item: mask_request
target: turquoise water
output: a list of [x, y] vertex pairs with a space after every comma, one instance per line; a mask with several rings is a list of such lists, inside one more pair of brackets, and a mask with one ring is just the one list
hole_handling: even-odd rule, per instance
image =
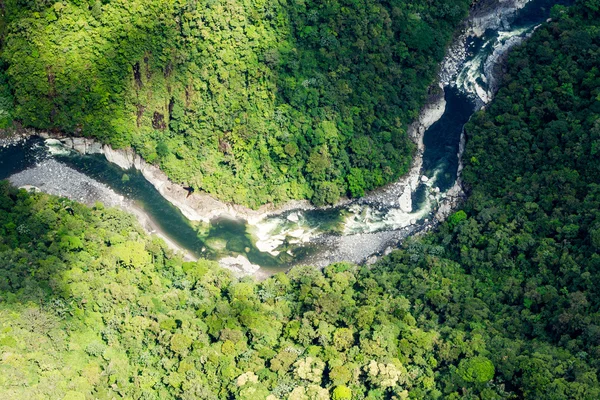
[[108, 162], [103, 155], [83, 155], [73, 154], [68, 156], [55, 156], [58, 160], [102, 183], [106, 184], [116, 192], [132, 200], [150, 216], [163, 232], [178, 244], [197, 256], [215, 259], [228, 255], [243, 254], [253, 263], [266, 267], [275, 267], [284, 265], [290, 261], [290, 256], [284, 253], [277, 257], [259, 251], [254, 244], [246, 225], [243, 221], [224, 218], [215, 219], [209, 224], [191, 222], [174, 206], [162, 197], [158, 191], [143, 176], [140, 172], [134, 169], [124, 171], [116, 165]]
[[[294, 257], [284, 252], [275, 257], [268, 253], [259, 251], [255, 246], [255, 242], [244, 221], [224, 218], [213, 219], [210, 224], [191, 222], [174, 206], [165, 199], [160, 194], [143, 176], [139, 171], [132, 169], [125, 171], [118, 166], [107, 161], [103, 155], [81, 155], [72, 151], [69, 155], [51, 155], [41, 138], [33, 137], [27, 140], [5, 148], [0, 148], [0, 179], [6, 179], [12, 175], [31, 167], [42, 160], [52, 157], [59, 161], [97, 181], [105, 184], [117, 193], [132, 201], [150, 217], [165, 235], [195, 256], [213, 259], [218, 259], [225, 256], [243, 254], [253, 263], [268, 269], [279, 269], [312, 253], [307, 248], [297, 252]], [[323, 214], [323, 224], [331, 224], [331, 212]]]

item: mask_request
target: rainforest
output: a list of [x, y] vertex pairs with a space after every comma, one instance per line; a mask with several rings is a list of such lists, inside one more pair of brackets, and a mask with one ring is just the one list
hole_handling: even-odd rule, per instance
[[[0, 399], [105, 399], [336, 399], [600, 399], [600, 2], [596, 0], [521, 2], [509, 19], [483, 1], [282, 1], [104, 0], [86, 1], [4, 0], [1, 8], [0, 141], [0, 186]], [[44, 149], [71, 138], [94, 138], [95, 149], [129, 148], [176, 183], [226, 202], [253, 207], [296, 199], [312, 200], [311, 212], [336, 216], [318, 224], [322, 232], [375, 193], [401, 203], [393, 183], [416, 167], [418, 185], [407, 185], [415, 222], [392, 231], [380, 224], [355, 236], [330, 228], [331, 238], [359, 238], [348, 246], [367, 255], [360, 263], [350, 257], [318, 258], [324, 266], [302, 262], [259, 276], [234, 273], [212, 258], [208, 239], [197, 254], [184, 253], [152, 232], [103, 186], [125, 187], [137, 179], [132, 169], [118, 171], [119, 182], [103, 178]], [[220, 239], [223, 255], [236, 238], [237, 254], [262, 252], [259, 241], [240, 226]], [[49, 190], [53, 183], [40, 173], [68, 167], [88, 176], [75, 196], [67, 189], [75, 173], [62, 180], [64, 192]], [[387, 251], [372, 250], [366, 238], [404, 231]], [[443, 97], [447, 104], [435, 123], [425, 125], [422, 113]], [[427, 149], [459, 157], [442, 173]], [[358, 212], [365, 220], [394, 208], [379, 201]], [[276, 217], [299, 230], [304, 221], [294, 209]], [[447, 142], [430, 138], [454, 123], [459, 128]], [[194, 236], [207, 226], [190, 222], [183, 235]], [[423, 216], [414, 212], [428, 201], [439, 209]], [[478, 65], [467, 55], [475, 49], [488, 57]], [[466, 61], [469, 66], [451, 75], [445, 67]], [[161, 206], [168, 219], [186, 218]], [[468, 118], [448, 118], [469, 107]], [[466, 80], [472, 70], [492, 71]], [[448, 76], [454, 87], [436, 85]], [[421, 128], [425, 141], [410, 136]], [[444, 203], [456, 187], [456, 201]], [[540, 21], [522, 22], [534, 13]], [[474, 90], [460, 89], [466, 81]]]
[[208, 192], [223, 200], [255, 207], [268, 202], [280, 203], [290, 199], [310, 199], [317, 205], [335, 203], [341, 195], [358, 195], [392, 181], [408, 170], [413, 149], [406, 135], [406, 127], [417, 115], [453, 32], [467, 12], [469, 1], [330, 1], [237, 1], [143, 0], [79, 1], [9, 0], [3, 2], [3, 57], [6, 77], [14, 95], [14, 118], [27, 126], [94, 137], [118, 147], [131, 146], [148, 161], [158, 163], [171, 179]]

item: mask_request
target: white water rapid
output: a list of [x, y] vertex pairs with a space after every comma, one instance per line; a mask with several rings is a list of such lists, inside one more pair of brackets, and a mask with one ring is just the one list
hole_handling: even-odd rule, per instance
[[[423, 110], [420, 120], [412, 126], [411, 136], [419, 147], [413, 167], [407, 175], [397, 182], [342, 207], [342, 221], [334, 229], [322, 227], [311, 221], [310, 213], [315, 211], [297, 210], [288, 214], [269, 217], [255, 223], [250, 228], [256, 238], [258, 249], [278, 255], [284, 245], [308, 243], [320, 243], [322, 248], [317, 254], [301, 262], [322, 266], [332, 262], [345, 260], [362, 263], [373, 254], [388, 252], [391, 246], [416, 231], [430, 228], [437, 219], [446, 217], [463, 194], [458, 181], [447, 190], [440, 190], [438, 183], [445, 172], [443, 166], [437, 166], [429, 176], [425, 175], [422, 164], [424, 132], [443, 116], [445, 108], [444, 99], [438, 99]], [[513, 7], [493, 11], [503, 13], [495, 18], [478, 16], [459, 38], [457, 44], [451, 48], [440, 73], [440, 86], [457, 88], [461, 93], [466, 95], [474, 102], [474, 109], [478, 109], [491, 101], [497, 89], [496, 68], [510, 48], [519, 44], [535, 30], [535, 25], [510, 29], [510, 21], [504, 16], [514, 14], [528, 2], [518, 0]], [[422, 190], [422, 201], [415, 203], [413, 199], [417, 190]], [[485, 36], [487, 28], [500, 30]], [[462, 145], [457, 156], [461, 158]]]

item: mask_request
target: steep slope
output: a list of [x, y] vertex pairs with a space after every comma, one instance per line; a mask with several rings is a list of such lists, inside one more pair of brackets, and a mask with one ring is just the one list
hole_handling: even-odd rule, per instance
[[296, 0], [270, 2], [153, 0], [71, 1], [60, 2], [7, 0], [3, 4], [3, 58], [16, 105], [13, 117], [25, 126], [96, 137], [115, 146], [133, 146], [148, 162], [159, 163], [172, 179], [216, 195], [220, 199], [252, 206], [295, 198], [309, 198], [316, 204], [333, 203], [342, 194], [357, 195], [391, 181], [407, 171], [411, 159], [412, 145], [405, 133], [406, 126], [415, 118], [452, 34], [466, 13], [469, 0], [417, 1], [394, 0], [390, 2], [337, 0], [328, 2]]
[[[526, 44], [511, 53], [501, 89], [488, 109], [477, 114], [467, 126], [464, 179], [471, 192], [463, 211], [455, 213], [438, 234], [410, 244], [380, 267], [377, 281], [391, 292], [405, 295], [420, 311], [412, 314], [448, 329], [461, 329], [468, 335], [477, 335], [485, 345], [485, 354], [496, 367], [496, 383], [519, 398], [542, 399], [590, 399], [599, 397], [598, 375], [600, 371], [600, 167], [598, 160], [600, 145], [600, 16], [597, 2], [579, 1], [570, 11], [558, 6], [552, 11], [555, 21], [540, 27]], [[447, 393], [460, 388], [456, 381], [448, 384]], [[485, 390], [481, 387], [468, 392], [484, 397]]]

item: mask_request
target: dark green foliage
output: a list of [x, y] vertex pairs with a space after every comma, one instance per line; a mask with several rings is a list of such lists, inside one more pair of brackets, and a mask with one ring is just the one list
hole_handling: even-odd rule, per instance
[[159, 164], [172, 180], [212, 193], [221, 199], [255, 207], [268, 202], [279, 202], [294, 198], [308, 198], [319, 204], [332, 203], [342, 194], [358, 195], [395, 179], [408, 170], [413, 146], [404, 132], [424, 101], [448, 41], [467, 9], [469, 0], [419, 1], [393, 0], [389, 2], [340, 0], [220, 1], [159, 0], [65, 1], [56, 2], [9, 0], [3, 1], [2, 33], [4, 39], [2, 53], [15, 101], [14, 117], [27, 126], [94, 137], [118, 147], [133, 146], [147, 161]]
[[[470, 218], [462, 223], [449, 241], [452, 254], [470, 273], [495, 283], [499, 292], [493, 297], [504, 296], [512, 307], [523, 311], [523, 327], [530, 335], [588, 353], [593, 360], [600, 356], [595, 330], [599, 320], [598, 268], [600, 264], [597, 244], [597, 231], [600, 218], [600, 164], [595, 148], [600, 136], [600, 32], [597, 18], [589, 18], [589, 3], [581, 2], [569, 13], [559, 13], [559, 20], [540, 28], [526, 44], [512, 53], [504, 82], [496, 100], [486, 112], [479, 113], [467, 127], [469, 144], [466, 151], [465, 182], [473, 188], [465, 209]], [[507, 276], [512, 277], [510, 293], [503, 294]]]
[[[419, 241], [412, 241], [373, 271], [386, 292], [406, 297], [414, 306], [411, 312], [420, 323], [440, 331], [446, 339], [462, 331], [487, 350], [479, 356], [464, 358], [456, 365], [462, 347], [443, 349], [442, 353], [451, 364], [439, 374], [443, 391], [448, 397], [497, 398], [505, 391], [520, 398], [537, 399], [592, 399], [600, 397], [598, 378], [600, 367], [600, 258], [597, 239], [600, 216], [600, 165], [595, 144], [600, 138], [600, 14], [590, 13], [590, 2], [580, 1], [572, 9], [556, 8], [553, 13], [556, 20], [539, 28], [525, 44], [511, 53], [502, 87], [493, 103], [473, 118], [467, 126], [464, 179], [471, 192], [463, 211], [455, 212], [438, 233]], [[478, 380], [486, 381], [494, 374], [493, 384], [479, 385]]]
[[13, 101], [14, 103], [13, 97], [10, 91], [4, 70], [3, 66], [0, 63], [0, 129], [5, 129], [10, 127], [13, 121], [14, 106]]

